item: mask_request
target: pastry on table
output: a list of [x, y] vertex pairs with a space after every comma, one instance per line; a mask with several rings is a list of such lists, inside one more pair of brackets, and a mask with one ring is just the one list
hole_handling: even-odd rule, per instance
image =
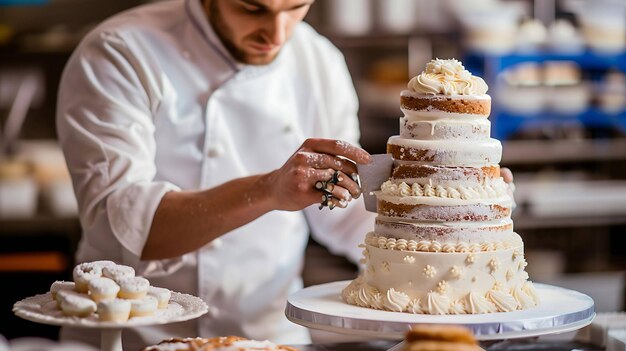
[[447, 326], [443, 325], [416, 325], [406, 334], [405, 345], [402, 351], [480, 351], [484, 350], [478, 344], [471, 332], [467, 328], [451, 325]]
[[142, 351], [220, 351], [224, 350], [233, 351], [299, 351], [296, 349], [288, 346], [278, 345], [266, 340], [264, 341], [251, 340], [236, 336], [228, 336], [224, 337], [202, 338], [173, 338], [162, 341], [156, 345], [147, 347]]

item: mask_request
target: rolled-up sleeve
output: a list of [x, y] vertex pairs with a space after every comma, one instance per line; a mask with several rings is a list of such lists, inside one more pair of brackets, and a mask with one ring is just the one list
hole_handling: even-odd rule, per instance
[[136, 257], [134, 261], [138, 261], [148, 236], [155, 212], [165, 192], [180, 190], [175, 184], [155, 180], [156, 170], [155, 162], [156, 146], [154, 135], [153, 111], [158, 107], [158, 93], [143, 62], [134, 58], [124, 41], [116, 35], [105, 33], [93, 33], [81, 45], [72, 56], [64, 71], [59, 91], [57, 113], [57, 131], [72, 178], [75, 192], [79, 205], [79, 212], [84, 238], [92, 248], [114, 239]]

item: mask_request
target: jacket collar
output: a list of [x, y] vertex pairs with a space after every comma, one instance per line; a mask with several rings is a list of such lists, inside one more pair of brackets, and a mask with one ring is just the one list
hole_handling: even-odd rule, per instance
[[236, 72], [240, 71], [245, 65], [236, 61], [224, 46], [210, 24], [207, 18], [201, 3], [201, 0], [185, 0], [185, 10], [193, 26], [201, 35], [205, 41], [211, 48], [214, 51]]
[[284, 52], [291, 43], [287, 42], [273, 62], [266, 65], [248, 65], [237, 61], [224, 46], [220, 39], [214, 31], [207, 18], [200, 0], [185, 0], [185, 10], [194, 28], [200, 33], [202, 37], [212, 50], [216, 52], [227, 65], [231, 67], [239, 79], [244, 79], [253, 77], [266, 72], [270, 71], [280, 65], [280, 62], [284, 60]]

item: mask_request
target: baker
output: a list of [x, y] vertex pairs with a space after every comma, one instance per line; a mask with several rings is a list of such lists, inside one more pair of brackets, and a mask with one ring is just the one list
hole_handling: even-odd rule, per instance
[[[371, 228], [375, 214], [364, 211], [363, 201], [350, 201], [360, 196], [359, 186], [353, 179], [357, 163], [368, 163], [370, 156], [358, 146], [357, 98], [342, 54], [327, 40], [302, 21], [313, 0], [173, 0], [144, 5], [112, 17], [91, 31], [74, 51], [63, 73], [58, 98], [57, 125], [59, 138], [67, 160], [79, 206], [83, 234], [77, 254], [77, 262], [107, 259], [133, 267], [154, 285], [199, 296], [211, 306], [208, 314], [191, 322], [124, 330], [125, 349], [137, 349], [170, 337], [235, 335], [290, 344], [308, 343], [309, 332], [284, 318], [286, 296], [302, 288], [301, 273], [309, 232], [332, 251], [357, 261], [362, 254], [357, 247]], [[98, 344], [98, 333], [85, 330], [62, 329], [62, 338]]]

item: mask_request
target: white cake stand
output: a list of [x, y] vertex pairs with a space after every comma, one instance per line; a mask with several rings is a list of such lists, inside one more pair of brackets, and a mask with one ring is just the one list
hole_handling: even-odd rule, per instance
[[359, 335], [395, 340], [401, 340], [413, 324], [447, 324], [462, 325], [470, 329], [478, 340], [499, 340], [530, 337], [572, 331], [590, 324], [595, 316], [594, 303], [590, 297], [579, 292], [542, 284], [534, 284], [541, 301], [539, 306], [521, 311], [466, 315], [433, 315], [401, 313], [377, 310], [350, 305], [341, 300], [341, 290], [348, 285], [350, 281], [341, 281], [308, 287], [289, 296], [285, 314], [290, 321], [310, 328], [346, 334]]
[[17, 316], [27, 320], [39, 323], [60, 326], [101, 329], [101, 351], [122, 351], [122, 330], [126, 328], [144, 326], [167, 324], [189, 320], [199, 317], [208, 312], [208, 306], [200, 298], [190, 295], [173, 292], [167, 309], [157, 310], [154, 316], [144, 317], [134, 317], [123, 323], [109, 322], [100, 322], [95, 315], [83, 318], [64, 316], [56, 306], [56, 303], [49, 292], [45, 294], [29, 297], [14, 304], [13, 311]]

